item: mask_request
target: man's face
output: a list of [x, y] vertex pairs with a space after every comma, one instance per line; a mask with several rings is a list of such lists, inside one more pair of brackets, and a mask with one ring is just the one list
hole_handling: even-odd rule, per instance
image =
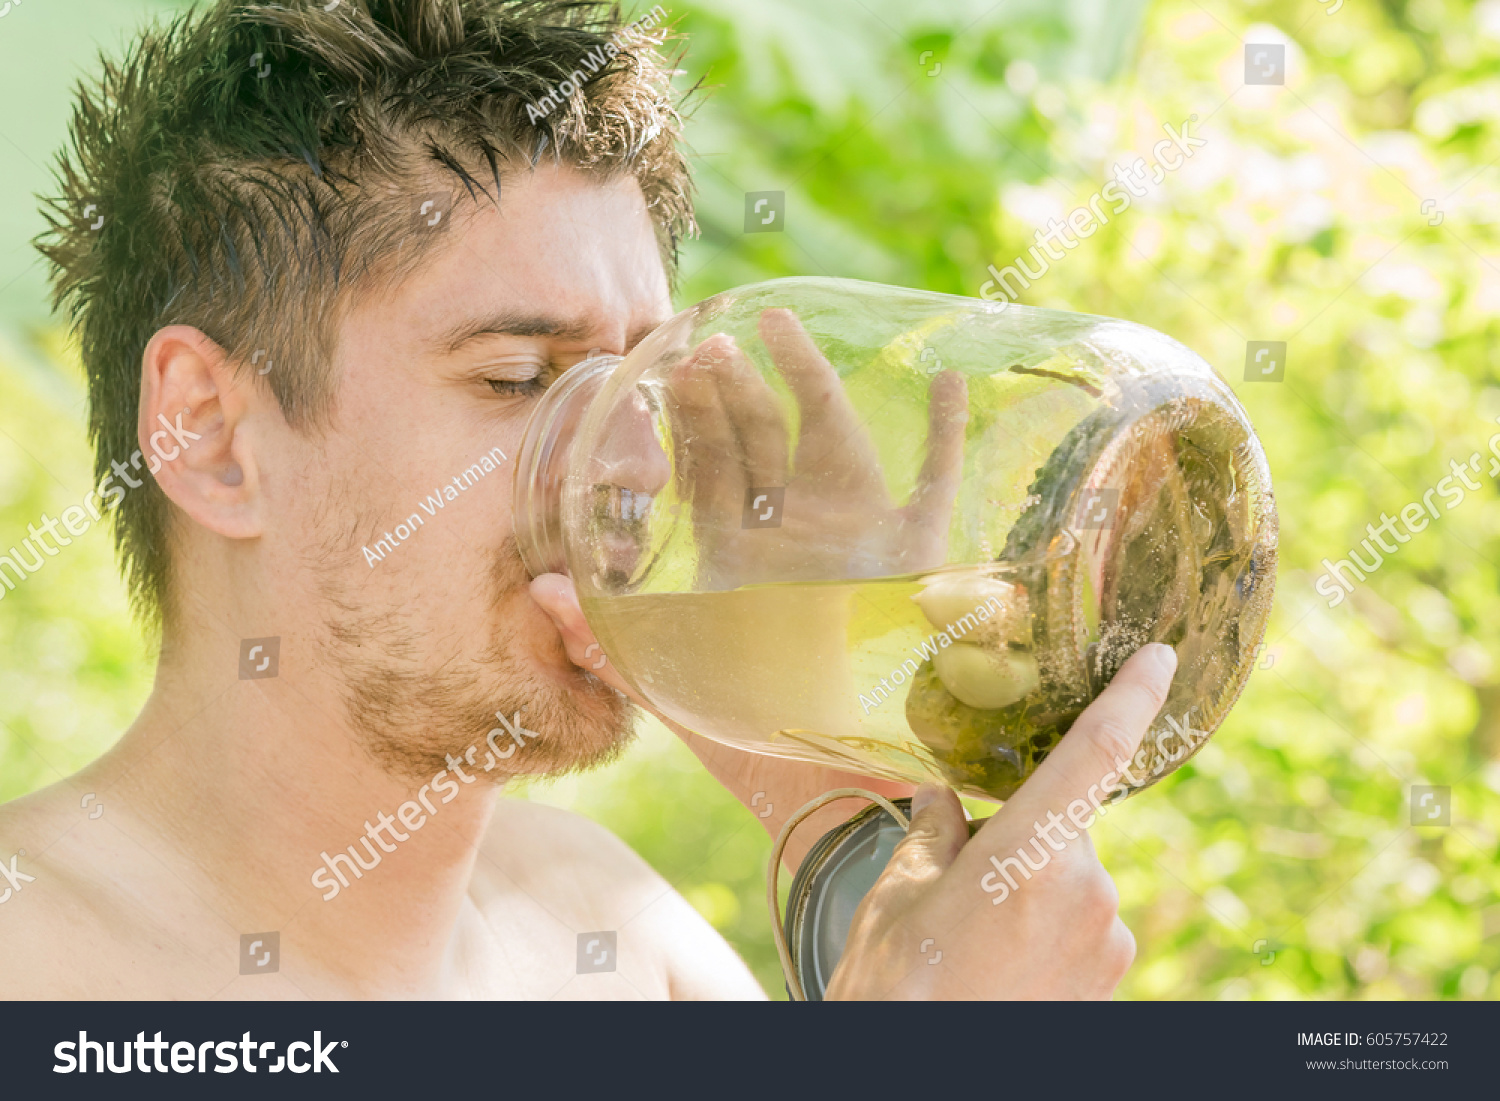
[[421, 268], [391, 293], [364, 296], [343, 319], [336, 368], [341, 381], [336, 415], [327, 434], [283, 437], [294, 454], [279, 456], [267, 480], [269, 536], [282, 540], [307, 583], [316, 653], [341, 685], [347, 712], [369, 750], [394, 773], [430, 776], [473, 744], [482, 764], [497, 712], [540, 735], [502, 763], [506, 772], [552, 772], [604, 760], [627, 736], [627, 703], [616, 693], [570, 663], [550, 619], [532, 601], [512, 533], [512, 473], [523, 428], [543, 389], [592, 350], [621, 354], [671, 314], [667, 281], [643, 197], [630, 176], [603, 185], [566, 168], [544, 167], [506, 183], [500, 208], [464, 200], [434, 228], [414, 217], [413, 231], [445, 234]]

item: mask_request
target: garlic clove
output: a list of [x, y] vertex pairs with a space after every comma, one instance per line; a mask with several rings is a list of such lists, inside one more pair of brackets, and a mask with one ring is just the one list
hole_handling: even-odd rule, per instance
[[957, 643], [939, 651], [932, 660], [935, 671], [945, 687], [959, 701], [971, 707], [990, 710], [1008, 707], [1039, 688], [1039, 672], [1035, 657], [1025, 651], [993, 650], [970, 643]]
[[940, 630], [947, 630], [956, 638], [967, 636], [1000, 644], [1011, 641], [1030, 644], [1030, 634], [1027, 602], [1023, 590], [1010, 583], [970, 573], [940, 575], [913, 597], [932, 626]]

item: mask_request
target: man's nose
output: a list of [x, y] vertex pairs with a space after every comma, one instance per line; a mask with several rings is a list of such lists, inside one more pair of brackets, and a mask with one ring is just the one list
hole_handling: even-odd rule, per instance
[[670, 461], [658, 438], [654, 416], [644, 394], [638, 389], [611, 409], [590, 464], [591, 480], [594, 484], [614, 485], [635, 495], [653, 496], [666, 486], [672, 473]]

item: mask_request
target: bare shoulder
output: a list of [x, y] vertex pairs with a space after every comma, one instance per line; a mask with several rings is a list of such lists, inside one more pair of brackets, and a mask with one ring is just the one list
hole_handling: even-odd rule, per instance
[[147, 822], [85, 772], [0, 806], [0, 944], [5, 947], [4, 966], [0, 966], [0, 999], [116, 999], [211, 998], [224, 988], [224, 969], [234, 967], [219, 932], [223, 918], [188, 881], [189, 863], [170, 838], [154, 834]]
[[136, 907], [92, 871], [103, 833], [112, 833], [97, 807], [80, 806], [80, 797], [63, 782], [0, 806], [0, 943], [6, 946], [6, 965], [0, 969], [0, 999], [24, 999], [128, 996], [128, 992], [101, 981], [94, 964], [121, 941], [131, 939]]
[[53, 949], [48, 931], [54, 927], [55, 898], [49, 898], [45, 881], [38, 887], [39, 843], [43, 831], [38, 828], [39, 810], [35, 794], [0, 806], [0, 943], [6, 946], [7, 966], [0, 969], [0, 999], [32, 998], [38, 996], [38, 970], [45, 955]]
[[562, 998], [761, 998], [765, 996], [743, 962], [712, 926], [662, 877], [618, 836], [590, 819], [554, 807], [501, 796], [480, 850], [470, 896], [489, 919], [514, 922], [521, 910], [528, 928], [548, 930], [541, 952], [566, 956], [566, 982], [555, 996]]

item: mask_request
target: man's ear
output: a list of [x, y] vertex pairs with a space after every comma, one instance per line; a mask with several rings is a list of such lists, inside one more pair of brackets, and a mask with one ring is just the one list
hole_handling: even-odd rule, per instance
[[255, 454], [246, 424], [247, 414], [260, 399], [254, 375], [240, 376], [223, 348], [195, 327], [174, 324], [156, 332], [144, 351], [138, 434], [141, 456], [168, 498], [201, 526], [228, 538], [253, 538], [262, 534], [262, 505]]

